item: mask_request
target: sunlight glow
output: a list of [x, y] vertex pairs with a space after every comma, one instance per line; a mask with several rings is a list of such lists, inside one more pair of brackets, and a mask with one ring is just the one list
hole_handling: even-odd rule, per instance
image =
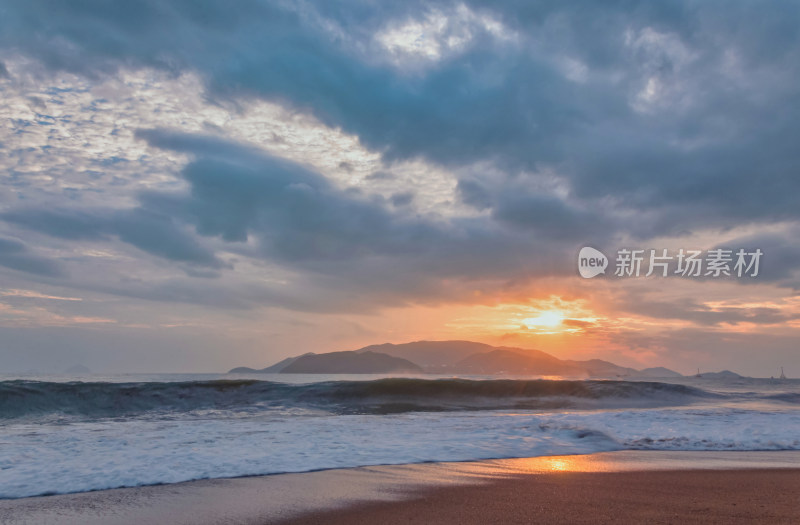
[[559, 326], [563, 322], [564, 318], [563, 312], [556, 310], [542, 312], [538, 317], [527, 318], [522, 321], [527, 329], [544, 327], [551, 328]]

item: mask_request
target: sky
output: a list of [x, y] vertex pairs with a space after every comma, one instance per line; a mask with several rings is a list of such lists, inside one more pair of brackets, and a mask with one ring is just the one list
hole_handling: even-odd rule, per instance
[[[684, 373], [725, 368], [761, 377], [800, 370], [800, 2], [702, 1], [646, 2], [450, 2], [137, 0], [128, 2], [9, 0], [0, 11], [0, 372], [60, 371], [79, 362], [98, 372], [214, 372], [241, 365], [261, 368], [292, 354], [355, 349], [372, 343], [457, 339], [544, 350], [563, 359], [602, 358], [631, 367], [666, 366]], [[621, 249], [668, 250], [763, 252], [756, 275], [615, 275], [615, 257]], [[578, 273], [578, 252], [585, 245], [601, 250], [610, 260], [606, 273], [587, 280]]]

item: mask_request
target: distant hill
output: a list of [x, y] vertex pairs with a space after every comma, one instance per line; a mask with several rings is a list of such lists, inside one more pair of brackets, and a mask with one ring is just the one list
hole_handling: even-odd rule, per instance
[[461, 360], [454, 365], [455, 370], [462, 373], [483, 374], [545, 375], [578, 376], [586, 375], [583, 370], [541, 351], [529, 350], [524, 353], [506, 348], [499, 348], [491, 351], [471, 355]]
[[261, 369], [255, 369], [247, 367], [237, 367], [232, 369], [227, 373], [278, 373], [298, 359], [306, 356], [315, 355], [312, 353], [307, 353], [300, 356], [290, 357], [268, 367]]
[[228, 371], [228, 373], [263, 373], [262, 370], [248, 367], [236, 367]]
[[724, 370], [719, 372], [705, 372], [700, 374], [700, 378], [713, 379], [730, 379], [741, 378], [742, 376], [728, 370]]
[[473, 354], [494, 350], [495, 348], [488, 344], [466, 341], [452, 340], [450, 341], [422, 341], [400, 344], [394, 344], [388, 343], [376, 345], [371, 345], [355, 351], [358, 352], [377, 352], [408, 360], [423, 367], [430, 367], [449, 366]]
[[344, 351], [321, 354], [312, 354], [299, 357], [282, 369], [279, 373], [336, 374], [334, 373], [353, 374], [367, 373], [372, 374], [397, 373], [419, 373], [423, 371], [421, 367], [407, 360], [375, 352]]
[[666, 368], [664, 367], [653, 367], [640, 370], [635, 374], [637, 377], [654, 378], [672, 378], [683, 377], [682, 374]]
[[598, 359], [579, 361], [567, 360], [566, 362], [585, 371], [585, 373], [588, 377], [609, 378], [621, 378], [630, 377], [638, 374], [638, 370], [631, 368], [623, 367], [607, 361]]
[[230, 373], [396, 373], [404, 372], [444, 374], [558, 376], [585, 378], [606, 378], [610, 379], [683, 377], [678, 373], [663, 367], [650, 368], [638, 370], [598, 359], [584, 360], [563, 360], [540, 350], [509, 347], [496, 347], [482, 343], [455, 340], [451, 341], [420, 341], [402, 344], [388, 343], [368, 346], [357, 350], [318, 354], [310, 353], [285, 359], [269, 367], [259, 370], [246, 367], [233, 368]]
[[583, 377], [615, 377], [632, 376], [638, 374], [638, 370], [619, 366], [609, 362], [597, 359], [586, 361], [561, 360], [547, 353], [537, 350], [512, 347], [495, 347], [487, 344], [467, 341], [454, 340], [450, 341], [422, 341], [400, 344], [388, 343], [364, 347], [356, 352], [374, 351], [406, 359], [421, 366], [426, 372], [433, 373], [513, 374], [548, 375], [563, 375]]

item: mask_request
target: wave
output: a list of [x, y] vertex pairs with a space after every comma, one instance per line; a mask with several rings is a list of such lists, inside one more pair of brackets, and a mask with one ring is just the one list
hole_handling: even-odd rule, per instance
[[800, 393], [794, 392], [784, 392], [780, 393], [762, 396], [767, 400], [778, 401], [791, 404], [800, 404]]
[[420, 379], [391, 378], [368, 381], [333, 381], [299, 385], [257, 380], [233, 380], [111, 383], [105, 382], [51, 382], [16, 380], [0, 382], [0, 419], [51, 416], [81, 416], [95, 418], [133, 416], [144, 413], [179, 414], [207, 410], [267, 411], [291, 408], [314, 409], [336, 414], [384, 414], [412, 412], [475, 410], [583, 408], [621, 408], [675, 406], [721, 396], [695, 387], [668, 383], [616, 381]]
[[800, 410], [759, 411], [730, 407], [704, 406], [640, 410], [522, 412], [494, 411], [434, 413], [419, 412], [388, 416], [354, 415], [323, 417], [238, 417], [178, 419], [135, 418], [106, 421], [4, 425], [0, 450], [0, 499], [121, 487], [170, 483], [206, 478], [221, 478], [386, 464], [579, 454], [618, 450], [728, 451], [800, 450]]

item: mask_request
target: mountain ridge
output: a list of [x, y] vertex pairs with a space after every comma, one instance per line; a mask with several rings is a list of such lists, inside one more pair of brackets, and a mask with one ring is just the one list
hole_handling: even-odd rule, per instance
[[501, 346], [462, 340], [430, 341], [425, 340], [399, 344], [389, 343], [368, 345], [357, 350], [322, 353], [308, 353], [284, 359], [263, 369], [244, 367], [233, 368], [229, 373], [307, 373], [314, 374], [337, 373], [418, 373], [443, 374], [560, 376], [578, 378], [639, 378], [684, 377], [679, 373], [664, 367], [653, 367], [639, 370], [599, 359], [581, 360], [563, 360], [540, 350]]
[[423, 372], [422, 368], [411, 361], [381, 353], [369, 351], [365, 352], [342, 351], [318, 354], [307, 354], [296, 359], [280, 370], [278, 373], [298, 373], [311, 374], [322, 373], [369, 374], [392, 373], [418, 373]]

